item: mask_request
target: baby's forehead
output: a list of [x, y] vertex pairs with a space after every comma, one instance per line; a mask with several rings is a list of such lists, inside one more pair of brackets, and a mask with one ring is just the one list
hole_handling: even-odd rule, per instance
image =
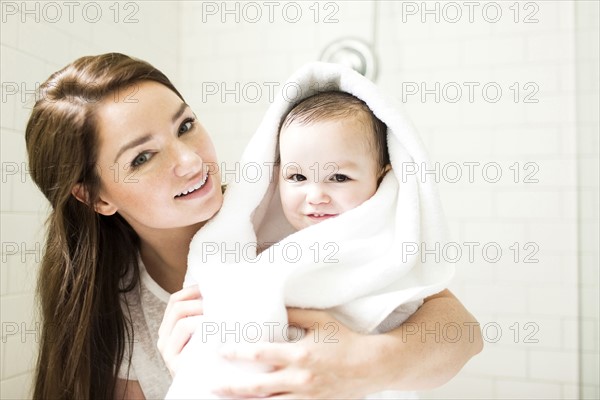
[[[294, 121], [281, 130], [281, 138], [285, 139], [288, 131], [293, 131], [297, 141], [298, 140], [318, 141], [320, 139], [327, 140], [325, 139], [334, 140], [346, 146], [340, 146], [340, 151], [344, 148], [349, 144], [356, 150], [361, 150], [370, 155], [376, 158], [377, 148], [376, 143], [376, 134], [375, 129], [366, 112], [358, 112], [352, 115], [331, 117], [314, 119], [310, 121]], [[295, 141], [280, 140], [280, 147], [291, 146], [288, 148], [293, 148], [297, 142]], [[313, 144], [318, 147], [318, 142]]]
[[282, 133], [288, 129], [285, 128], [293, 127], [300, 128], [304, 127], [308, 128], [312, 128], [318, 125], [331, 123], [332, 124], [354, 125], [356, 126], [366, 133], [374, 134], [375, 132], [370, 116], [365, 110], [358, 110], [342, 115], [325, 115], [312, 118], [308, 120], [294, 120], [281, 129]]

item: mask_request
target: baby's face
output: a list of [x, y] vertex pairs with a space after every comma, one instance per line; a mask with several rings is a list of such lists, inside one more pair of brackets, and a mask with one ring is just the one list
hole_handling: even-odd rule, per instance
[[346, 120], [336, 120], [315, 122], [304, 126], [294, 123], [281, 131], [280, 138], [280, 150], [281, 168], [279, 176], [280, 195], [285, 216], [292, 226], [298, 230], [336, 216], [359, 205], [371, 197], [377, 190], [379, 172], [373, 147], [369, 144], [368, 135], [373, 134], [369, 130], [369, 125], [357, 118]]

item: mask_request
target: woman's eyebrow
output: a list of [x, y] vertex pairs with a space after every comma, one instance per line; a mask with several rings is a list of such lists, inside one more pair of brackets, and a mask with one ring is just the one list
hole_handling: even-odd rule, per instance
[[[130, 149], [140, 145], [152, 139], [152, 134], [147, 134], [143, 136], [135, 139], [134, 139], [122, 147], [117, 154], [114, 161], [115, 163], [121, 155], [126, 151]], [[185, 103], [182, 103], [176, 113], [173, 115], [172, 122], [175, 123], [189, 106]]]
[[178, 110], [174, 115], [172, 119], [173, 124], [174, 123], [177, 122], [177, 121], [188, 107], [189, 107], [184, 101], [180, 106]]
[[117, 154], [115, 158], [114, 163], [116, 163], [119, 157], [126, 151], [149, 141], [153, 138], [151, 134], [147, 134], [145, 135], [137, 138], [129, 142], [122, 147], [121, 148]]

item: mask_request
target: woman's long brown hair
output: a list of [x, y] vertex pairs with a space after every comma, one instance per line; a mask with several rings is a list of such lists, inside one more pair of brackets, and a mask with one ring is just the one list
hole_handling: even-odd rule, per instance
[[[25, 135], [31, 176], [52, 206], [48, 219], [45, 252], [40, 266], [37, 290], [42, 330], [33, 394], [35, 399], [64, 399], [113, 398], [118, 370], [123, 360], [126, 347], [132, 349], [133, 333], [127, 305], [122, 294], [133, 289], [139, 281], [137, 262], [140, 238], [120, 215], [104, 216], [93, 211], [100, 185], [99, 171], [96, 165], [98, 145], [95, 111], [100, 101], [118, 90], [144, 80], [152, 80], [164, 85], [183, 98], [165, 75], [147, 63], [118, 53], [110, 53], [97, 56], [82, 57], [51, 76], [40, 88], [40, 93], [28, 122]], [[87, 194], [87, 205], [79, 201], [71, 194], [76, 184], [81, 184]]]

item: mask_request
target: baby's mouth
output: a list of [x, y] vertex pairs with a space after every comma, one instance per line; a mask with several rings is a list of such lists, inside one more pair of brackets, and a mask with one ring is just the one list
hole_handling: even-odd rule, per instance
[[311, 219], [320, 220], [321, 220], [333, 217], [337, 215], [338, 214], [334, 214], [316, 213], [311, 213], [306, 215]]

